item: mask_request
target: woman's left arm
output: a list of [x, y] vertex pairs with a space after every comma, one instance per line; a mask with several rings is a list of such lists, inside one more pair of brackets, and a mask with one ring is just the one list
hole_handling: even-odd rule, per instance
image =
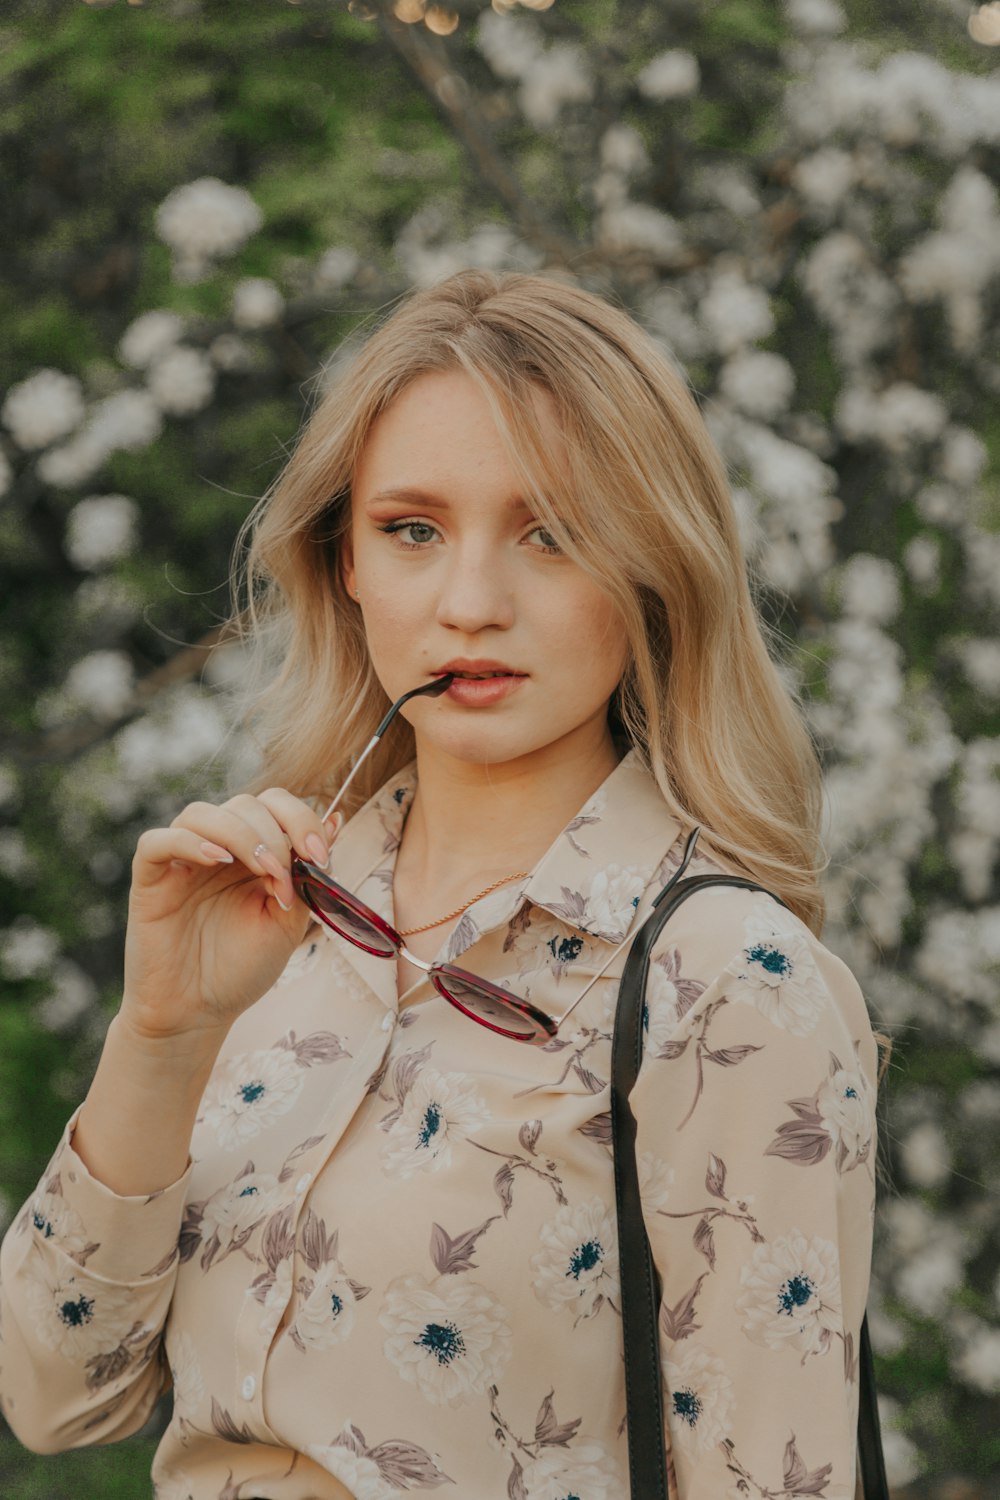
[[736, 942], [722, 971], [703, 983], [688, 958], [706, 942], [659, 941], [650, 966], [642, 1067], [631, 1095], [644, 1217], [662, 1289], [659, 1326], [664, 1408], [677, 1500], [800, 1492], [826, 1500], [854, 1500], [859, 1395], [858, 1337], [868, 1295], [875, 1197], [875, 1090], [877, 1050], [861, 989], [845, 965], [769, 897], [731, 894], [720, 925]]

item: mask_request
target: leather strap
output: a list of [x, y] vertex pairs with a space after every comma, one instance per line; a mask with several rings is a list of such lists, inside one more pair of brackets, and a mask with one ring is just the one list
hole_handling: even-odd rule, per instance
[[[642, 1216], [635, 1147], [637, 1126], [628, 1101], [641, 1064], [643, 1036], [642, 1019], [650, 953], [665, 923], [686, 898], [698, 890], [719, 884], [766, 892], [788, 909], [782, 899], [751, 880], [729, 875], [707, 875], [679, 880], [689, 860], [699, 829], [694, 829], [679, 868], [655, 900], [654, 907], [633, 942], [623, 972], [616, 1012], [612, 1046], [611, 1110], [619, 1250], [631, 1500], [672, 1500], [668, 1492], [658, 1329], [661, 1287]], [[865, 1312], [859, 1339], [859, 1468], [865, 1500], [890, 1500], [882, 1450], [871, 1347]]]

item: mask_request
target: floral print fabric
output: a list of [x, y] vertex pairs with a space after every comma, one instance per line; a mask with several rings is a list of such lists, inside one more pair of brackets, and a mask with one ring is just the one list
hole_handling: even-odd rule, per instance
[[[396, 1500], [411, 1489], [477, 1500], [621, 1500], [628, 1490], [621, 1304], [609, 1107], [611, 1036], [624, 951], [543, 1049], [512, 1042], [473, 1024], [421, 979], [399, 1010], [394, 968], [314, 925], [276, 985], [234, 1024], [204, 1094], [183, 1178], [150, 1198], [120, 1198], [90, 1176], [72, 1145], [75, 1110], [35, 1193], [10, 1226], [0, 1252], [0, 1403], [17, 1436], [41, 1451], [112, 1441], [142, 1427], [161, 1392], [173, 1386], [173, 1415], [153, 1462], [156, 1500]], [[632, 1094], [642, 1207], [662, 1285], [659, 1326], [669, 1482], [675, 1500], [746, 1500], [781, 1493], [850, 1500], [855, 1494], [859, 1332], [868, 1290], [875, 1195], [876, 1047], [862, 992], [846, 966], [770, 895], [725, 885], [699, 892], [672, 915], [655, 946], [645, 998], [643, 1062]], [[560, 1015], [620, 940], [639, 926], [681, 858], [686, 836], [634, 752], [628, 753], [525, 880], [476, 902], [446, 937], [440, 953]], [[333, 876], [392, 921], [392, 868], [416, 777], [411, 763], [347, 824], [334, 850]], [[723, 866], [697, 852], [686, 873], [718, 873]]]

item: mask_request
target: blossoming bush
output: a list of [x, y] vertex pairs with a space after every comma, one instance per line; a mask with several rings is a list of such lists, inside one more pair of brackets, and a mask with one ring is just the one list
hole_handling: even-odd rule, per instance
[[[14, 43], [7, 83], [21, 232], [1, 294], [7, 334], [0, 350], [0, 559], [9, 624], [2, 653], [0, 768], [0, 965], [10, 1002], [0, 1014], [0, 1160], [6, 1213], [31, 1189], [69, 1108], [84, 1090], [117, 997], [129, 862], [139, 831], [242, 773], [251, 752], [227, 733], [225, 701], [243, 666], [232, 646], [206, 658], [238, 521], [275, 472], [312, 396], [363, 336], [366, 318], [402, 292], [470, 264], [502, 268], [572, 267], [584, 285], [621, 297], [693, 383], [726, 462], [763, 609], [788, 643], [781, 670], [802, 690], [827, 769], [827, 942], [857, 974], [876, 1019], [896, 1040], [882, 1129], [885, 1157], [869, 1310], [891, 1478], [901, 1493], [935, 1495], [934, 1478], [952, 1474], [986, 1486], [1000, 1463], [1000, 1217], [996, 1145], [1000, 1106], [1000, 422], [1000, 204], [1000, 75], [953, 0], [893, 19], [827, 0], [637, 6], [626, 27], [605, 5], [462, 7], [463, 25], [411, 25], [326, 7], [249, 7], [239, 21], [194, 6], [91, 10], [41, 0], [8, 24]], [[419, 1289], [403, 1288], [389, 1341], [405, 1338]], [[504, 1349], [499, 1330], [483, 1322], [484, 1380]], [[331, 1448], [330, 1467], [343, 1477], [367, 1459]], [[474, 1129], [469, 1101], [457, 1100], [454, 1129]], [[665, 1164], [644, 1164], [647, 1190], [657, 1192]]]

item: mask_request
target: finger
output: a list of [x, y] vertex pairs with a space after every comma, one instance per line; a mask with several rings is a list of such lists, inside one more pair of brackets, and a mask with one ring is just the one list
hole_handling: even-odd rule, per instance
[[251, 796], [239, 796], [220, 806], [202, 802], [191, 803], [178, 814], [171, 827], [188, 827], [202, 838], [214, 842], [230, 852], [253, 872], [269, 877], [281, 890], [283, 905], [288, 908], [294, 896], [291, 880], [289, 852], [281, 829], [267, 810]]
[[133, 883], [147, 886], [156, 883], [163, 876], [163, 867], [177, 861], [211, 868], [234, 862], [234, 856], [224, 848], [203, 839], [194, 831], [182, 828], [148, 829], [140, 835], [133, 860]]
[[322, 821], [317, 813], [302, 800], [284, 788], [273, 787], [259, 793], [256, 798], [267, 808], [282, 827], [292, 846], [301, 857], [325, 868], [329, 857], [329, 850], [342, 822], [341, 814], [336, 814], [329, 824]]

